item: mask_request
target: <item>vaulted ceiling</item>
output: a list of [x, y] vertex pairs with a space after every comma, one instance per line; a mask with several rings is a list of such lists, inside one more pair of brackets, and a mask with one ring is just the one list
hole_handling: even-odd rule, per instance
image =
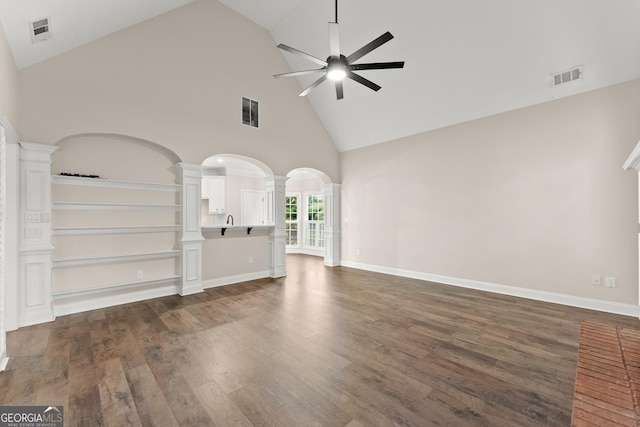
[[[344, 85], [344, 100], [336, 100], [335, 88], [327, 81], [309, 95], [310, 101], [339, 150], [345, 151], [471, 120], [599, 88], [640, 77], [640, 0], [409, 0], [341, 0], [339, 6], [341, 51], [349, 54], [389, 30], [396, 38], [362, 58], [361, 62], [406, 61], [405, 69], [361, 71], [363, 76], [383, 87], [378, 93], [348, 79]], [[188, 0], [0, 0], [0, 16], [18, 67], [23, 68], [73, 48], [193, 1]], [[329, 57], [328, 22], [335, 20], [334, 0], [219, 0], [224, 4], [271, 32], [275, 44], [284, 43], [320, 58]], [[27, 22], [50, 16], [53, 36], [47, 43], [31, 44]], [[552, 74], [576, 67], [583, 66], [582, 79], [556, 87], [552, 86]], [[283, 51], [291, 70], [316, 68], [314, 64]], [[318, 76], [299, 77], [301, 91]]]

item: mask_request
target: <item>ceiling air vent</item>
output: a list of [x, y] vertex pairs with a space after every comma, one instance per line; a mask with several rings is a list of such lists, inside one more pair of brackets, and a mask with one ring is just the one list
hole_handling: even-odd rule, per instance
[[553, 74], [552, 77], [552, 85], [555, 87], [573, 81], [582, 79], [583, 73], [582, 65], [568, 70]]
[[29, 23], [31, 37], [32, 43], [36, 43], [42, 41], [47, 40], [51, 35], [49, 23], [49, 18], [43, 18]]

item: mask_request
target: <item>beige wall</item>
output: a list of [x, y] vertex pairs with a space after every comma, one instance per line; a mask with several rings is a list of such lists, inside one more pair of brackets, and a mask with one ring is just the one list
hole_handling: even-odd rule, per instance
[[[640, 138], [640, 80], [612, 87], [349, 152], [342, 154], [342, 217], [349, 220], [342, 229], [342, 254], [344, 260], [353, 262], [612, 301], [635, 304], [638, 296], [638, 215], [637, 172], [622, 170], [621, 166]], [[617, 276], [618, 287], [614, 289], [591, 286], [592, 274]]]
[[[297, 96], [300, 88], [295, 79], [274, 79], [271, 75], [288, 70], [288, 66], [269, 33], [216, 1], [201, 0], [23, 70], [19, 71], [19, 131], [23, 140], [52, 144], [67, 136], [82, 133], [110, 133], [126, 135], [152, 141], [173, 150], [186, 162], [200, 164], [207, 157], [221, 153], [235, 153], [258, 159], [271, 167], [277, 175], [285, 175], [293, 168], [309, 167], [321, 170], [339, 182], [339, 155], [308, 100]], [[260, 101], [260, 129], [251, 128], [240, 124], [242, 95]]]
[[17, 122], [17, 69], [1, 23], [0, 21], [0, 114], [6, 117], [15, 127]]
[[323, 181], [319, 178], [313, 178], [292, 180], [288, 180], [287, 185], [286, 192], [300, 192], [315, 191], [317, 190], [321, 192], [323, 191]]

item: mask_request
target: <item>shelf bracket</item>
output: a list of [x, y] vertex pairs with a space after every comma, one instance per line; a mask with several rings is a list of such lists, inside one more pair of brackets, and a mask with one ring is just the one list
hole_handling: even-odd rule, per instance
[[251, 231], [253, 227], [248, 227], [247, 230], [247, 235], [250, 235]]
[[221, 228], [221, 236], [224, 236], [225, 234], [225, 232], [227, 228]]

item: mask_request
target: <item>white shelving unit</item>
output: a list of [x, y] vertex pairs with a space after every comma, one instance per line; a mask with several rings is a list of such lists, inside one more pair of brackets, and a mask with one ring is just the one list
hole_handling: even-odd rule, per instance
[[[178, 261], [181, 255], [178, 236], [182, 229], [179, 220], [182, 185], [55, 175], [52, 180], [55, 192], [64, 194], [63, 200], [52, 200], [52, 232], [55, 248], [53, 254], [52, 267], [55, 271], [61, 269], [88, 269], [111, 264], [128, 266], [117, 271], [123, 276], [138, 267], [130, 264], [175, 259], [175, 267], [169, 274], [143, 279], [140, 268], [130, 279], [95, 284], [95, 280], [100, 279], [99, 270], [92, 278], [93, 283], [80, 283], [58, 290], [54, 279], [53, 288], [54, 309], [58, 315], [77, 311], [85, 303], [87, 310], [96, 305], [95, 299], [118, 293], [153, 291], [168, 285], [175, 291], [180, 279]], [[117, 239], [123, 239], [127, 235], [143, 235], [138, 239], [144, 247], [145, 237], [161, 233], [174, 233], [176, 237], [167, 237], [171, 247], [156, 247], [153, 239], [148, 242], [149, 250], [141, 252], [127, 247], [126, 241], [119, 245]], [[60, 226], [57, 222], [57, 216], [72, 215], [71, 224]], [[168, 213], [160, 219], [171, 223], [157, 224], [147, 217], [163, 213]], [[155, 199], [159, 193], [166, 193], [160, 196], [162, 203], [151, 202], [145, 203], [138, 200]], [[99, 249], [100, 239], [108, 239], [108, 249]], [[116, 224], [100, 223], [106, 218], [111, 222], [123, 222]], [[78, 277], [85, 277], [88, 272], [84, 271]], [[75, 256], [65, 256], [66, 252], [72, 252]], [[114, 252], [110, 253], [92, 253], [96, 248], [98, 252]], [[65, 305], [74, 305], [73, 309], [65, 308]], [[138, 215], [130, 220], [127, 215]], [[91, 191], [78, 187], [90, 187]], [[122, 200], [112, 200], [121, 196]], [[133, 204], [127, 201], [133, 199]]]

